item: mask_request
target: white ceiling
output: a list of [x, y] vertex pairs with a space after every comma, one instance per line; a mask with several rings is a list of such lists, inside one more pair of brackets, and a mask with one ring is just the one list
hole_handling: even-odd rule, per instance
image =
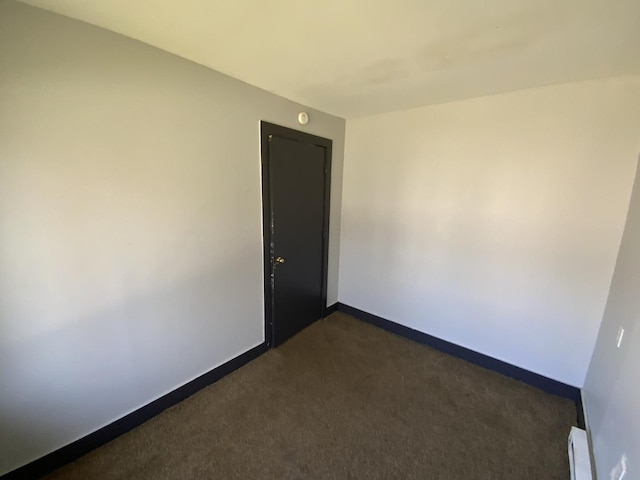
[[30, 4], [88, 22], [142, 41], [304, 104], [346, 118], [550, 84], [640, 72], [640, 0], [231, 0], [25, 0]]

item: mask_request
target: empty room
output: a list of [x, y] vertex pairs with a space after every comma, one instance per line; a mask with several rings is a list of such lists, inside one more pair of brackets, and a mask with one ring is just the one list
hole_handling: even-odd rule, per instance
[[293, 1], [0, 0], [0, 479], [513, 479], [640, 480], [640, 243], [640, 2], [633, 0], [540, 1]]

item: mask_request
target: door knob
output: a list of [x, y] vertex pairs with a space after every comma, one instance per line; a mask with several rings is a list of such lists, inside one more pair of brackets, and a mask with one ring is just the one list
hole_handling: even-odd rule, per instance
[[279, 256], [274, 259], [274, 264], [280, 264], [285, 263], [285, 259], [284, 258]]

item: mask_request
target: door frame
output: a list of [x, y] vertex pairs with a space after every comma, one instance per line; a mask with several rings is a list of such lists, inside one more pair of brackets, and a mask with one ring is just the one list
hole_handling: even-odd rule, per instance
[[277, 136], [300, 142], [313, 144], [325, 148], [324, 183], [324, 209], [322, 249], [321, 310], [321, 318], [325, 317], [327, 295], [328, 252], [329, 240], [330, 200], [332, 147], [332, 140], [267, 122], [261, 120], [260, 125], [262, 183], [262, 210], [263, 232], [264, 296], [265, 318], [265, 341], [268, 348], [273, 348], [274, 320], [274, 302], [273, 287], [274, 257], [271, 184], [270, 179], [270, 154], [269, 141], [270, 137]]

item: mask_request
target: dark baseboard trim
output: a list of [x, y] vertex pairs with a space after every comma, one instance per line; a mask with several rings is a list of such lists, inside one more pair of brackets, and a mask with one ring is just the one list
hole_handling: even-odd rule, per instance
[[99, 447], [140, 425], [170, 407], [178, 403], [206, 387], [212, 384], [266, 352], [268, 348], [264, 343], [255, 347], [146, 405], [106, 426], [72, 443], [12, 471], [0, 476], [0, 480], [30, 480], [41, 477]]
[[379, 327], [390, 332], [431, 347], [469, 362], [523, 382], [552, 394], [557, 395], [578, 402], [580, 398], [580, 389], [510, 364], [494, 358], [454, 344], [425, 333], [418, 331], [353, 307], [338, 302], [337, 306], [338, 310], [361, 320]]
[[[212, 384], [268, 351], [267, 345], [263, 343], [242, 354], [118, 420], [74, 442], [1, 476], [0, 480], [29, 480], [43, 476], [69, 463], [140, 425], [167, 409]], [[584, 429], [585, 421], [580, 389], [529, 371], [399, 324], [339, 302], [325, 308], [325, 316], [340, 311], [390, 332], [431, 347], [469, 362], [523, 382], [548, 392], [574, 401], [576, 405], [578, 427]]]
[[582, 394], [579, 390], [578, 397], [575, 402], [576, 403], [577, 421], [577, 427], [586, 430], [586, 423], [584, 413]]
[[335, 303], [331, 305], [326, 307], [325, 310], [325, 317], [326, 317], [337, 311], [338, 311], [338, 303]]

